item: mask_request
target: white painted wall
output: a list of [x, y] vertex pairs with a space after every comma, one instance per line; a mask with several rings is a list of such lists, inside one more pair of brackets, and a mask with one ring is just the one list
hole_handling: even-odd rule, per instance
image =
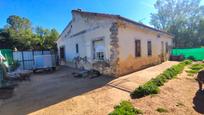
[[[66, 56], [66, 61], [72, 61], [74, 57], [78, 56], [83, 57], [87, 56], [88, 60], [91, 61], [93, 57], [92, 50], [92, 41], [95, 40], [100, 39], [104, 39], [105, 45], [105, 58], [108, 60], [110, 56], [110, 41], [109, 37], [110, 35], [110, 31], [109, 31], [111, 24], [112, 26], [113, 19], [106, 18], [102, 17], [92, 16], [88, 16], [82, 15], [78, 13], [73, 13], [73, 18], [71, 23], [67, 29], [62, 33], [61, 37], [57, 42], [58, 46], [58, 50], [61, 46], [65, 46], [65, 51], [66, 53], [65, 58]], [[74, 37], [70, 37], [73, 35], [79, 32], [84, 31], [82, 30], [87, 30], [88, 32], [79, 35]], [[75, 45], [78, 44], [79, 46], [79, 52], [77, 55]], [[71, 30], [71, 31], [69, 30], [70, 28]]]
[[[66, 27], [65, 31], [61, 34], [60, 38], [57, 42], [58, 46], [58, 50], [61, 46], [65, 46], [65, 54], [66, 62], [73, 62], [73, 59], [78, 56], [83, 57], [87, 57], [89, 64], [84, 65], [85, 69], [90, 68], [90, 65], [94, 63], [93, 56], [92, 42], [99, 39], [103, 39], [105, 44], [105, 60], [110, 60], [110, 50], [112, 46], [110, 44], [111, 39], [110, 38], [110, 29], [113, 23], [118, 22], [119, 26], [118, 33], [119, 43], [118, 41], [119, 49], [119, 60], [118, 65], [119, 75], [122, 74], [128, 73], [131, 68], [134, 67], [131, 71], [137, 70], [141, 66], [150, 64], [158, 61], [159, 56], [161, 53], [161, 41], [164, 41], [164, 52], [165, 50], [165, 44], [167, 41], [170, 46], [172, 45], [172, 40], [169, 35], [149, 29], [123, 21], [122, 21], [116, 17], [116, 18], [109, 16], [108, 17], [103, 15], [98, 16], [92, 13], [92, 14], [80, 12], [72, 12], [73, 18], [69, 25]], [[146, 58], [140, 58], [138, 61], [135, 57], [135, 40], [137, 39], [141, 40], [141, 56]], [[150, 57], [147, 56], [147, 41], [152, 41], [152, 56]], [[76, 43], [79, 47], [79, 54], [76, 53]], [[78, 33], [82, 32], [84, 30], [88, 32], [74, 36]], [[162, 36], [158, 38], [158, 33]], [[138, 63], [145, 61], [146, 59], [146, 63]], [[132, 59], [127, 57], [132, 56]], [[134, 66], [138, 64], [140, 66]]]
[[119, 35], [118, 33], [119, 41], [119, 49], [120, 53], [119, 54], [119, 58], [123, 60], [123, 59], [127, 59], [127, 57], [131, 55], [134, 57], [135, 55], [135, 40], [141, 40], [141, 57], [147, 57], [147, 41], [151, 41], [152, 43], [152, 56], [157, 56], [161, 54], [161, 41], [164, 41], [164, 52], [165, 50], [165, 43], [168, 42], [168, 45], [172, 45], [172, 39], [168, 36], [164, 34], [159, 38], [157, 36], [158, 32], [153, 32], [143, 28], [142, 29], [137, 26], [129, 25], [127, 22], [125, 26], [120, 26], [119, 29]]

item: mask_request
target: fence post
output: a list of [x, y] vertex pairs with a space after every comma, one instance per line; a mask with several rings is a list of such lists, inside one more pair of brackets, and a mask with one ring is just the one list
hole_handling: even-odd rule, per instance
[[22, 60], [23, 66], [23, 70], [25, 70], [24, 63], [24, 55], [23, 51], [21, 51], [22, 53]]
[[[33, 60], [33, 67], [35, 63], [34, 54], [35, 56], [34, 51], [34, 50], [32, 50]], [[34, 69], [32, 66], [32, 71]]]

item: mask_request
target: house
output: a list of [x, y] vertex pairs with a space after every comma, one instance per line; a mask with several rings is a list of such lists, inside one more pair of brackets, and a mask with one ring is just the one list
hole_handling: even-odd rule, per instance
[[127, 74], [135, 71], [141, 69], [154, 65], [158, 64], [168, 59], [170, 49], [172, 45], [172, 40], [173, 36], [168, 33], [125, 18], [118, 15], [114, 15], [99, 13], [86, 12], [79, 10], [72, 10], [72, 19], [61, 34], [57, 42], [59, 52], [60, 60], [71, 67], [87, 69], [95, 69], [99, 71], [104, 74], [114, 76], [119, 76]]

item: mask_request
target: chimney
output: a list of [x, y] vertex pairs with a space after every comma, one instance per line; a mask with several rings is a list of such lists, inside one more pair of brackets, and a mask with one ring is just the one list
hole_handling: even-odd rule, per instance
[[82, 10], [80, 8], [76, 9], [76, 10], [81, 12]]

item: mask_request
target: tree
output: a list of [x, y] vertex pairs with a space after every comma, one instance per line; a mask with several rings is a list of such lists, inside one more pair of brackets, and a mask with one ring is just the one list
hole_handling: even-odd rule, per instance
[[18, 32], [22, 30], [29, 30], [27, 29], [31, 30], [31, 21], [30, 23], [29, 19], [22, 17], [22, 18], [18, 16], [14, 15], [10, 16], [9, 16], [7, 20], [8, 25], [7, 26], [11, 29], [16, 30], [14, 31]]
[[39, 44], [41, 49], [56, 49], [56, 44], [55, 42], [58, 38], [59, 34], [56, 29], [50, 29], [52, 30], [44, 29], [41, 27], [37, 27], [36, 30], [36, 38], [38, 38]]
[[157, 10], [157, 13], [151, 14], [151, 22], [150, 22], [155, 28], [164, 30], [174, 35], [175, 37], [173, 41], [174, 41], [175, 47], [196, 47], [200, 45], [198, 42], [197, 31], [198, 25], [199, 27], [200, 20], [204, 13], [203, 6], [200, 6], [200, 0], [157, 0], [157, 1], [154, 6]]
[[199, 41], [202, 47], [203, 45], [204, 47], [204, 19], [201, 19], [198, 27], [198, 35]]
[[0, 49], [7, 48], [12, 48], [13, 50], [13, 41], [10, 37], [9, 33], [4, 30], [5, 29], [0, 29]]
[[19, 50], [36, 50], [52, 49], [56, 49], [56, 45], [55, 42], [58, 38], [59, 35], [57, 31], [54, 29], [48, 30], [50, 29], [45, 29], [41, 27], [37, 27], [33, 30], [35, 30], [33, 33], [32, 25], [29, 19], [23, 17], [12, 15], [13, 16], [9, 16], [7, 20], [7, 25], [2, 29], [0, 29], [0, 48], [8, 48], [12, 49], [16, 48]]
[[5, 26], [5, 30], [9, 33], [10, 37], [10, 40], [11, 38], [13, 42], [13, 46], [18, 49], [21, 50], [31, 49], [31, 42], [33, 33], [32, 32], [31, 26], [31, 22], [26, 18], [13, 15], [11, 16], [9, 16], [7, 20], [7, 25]]

